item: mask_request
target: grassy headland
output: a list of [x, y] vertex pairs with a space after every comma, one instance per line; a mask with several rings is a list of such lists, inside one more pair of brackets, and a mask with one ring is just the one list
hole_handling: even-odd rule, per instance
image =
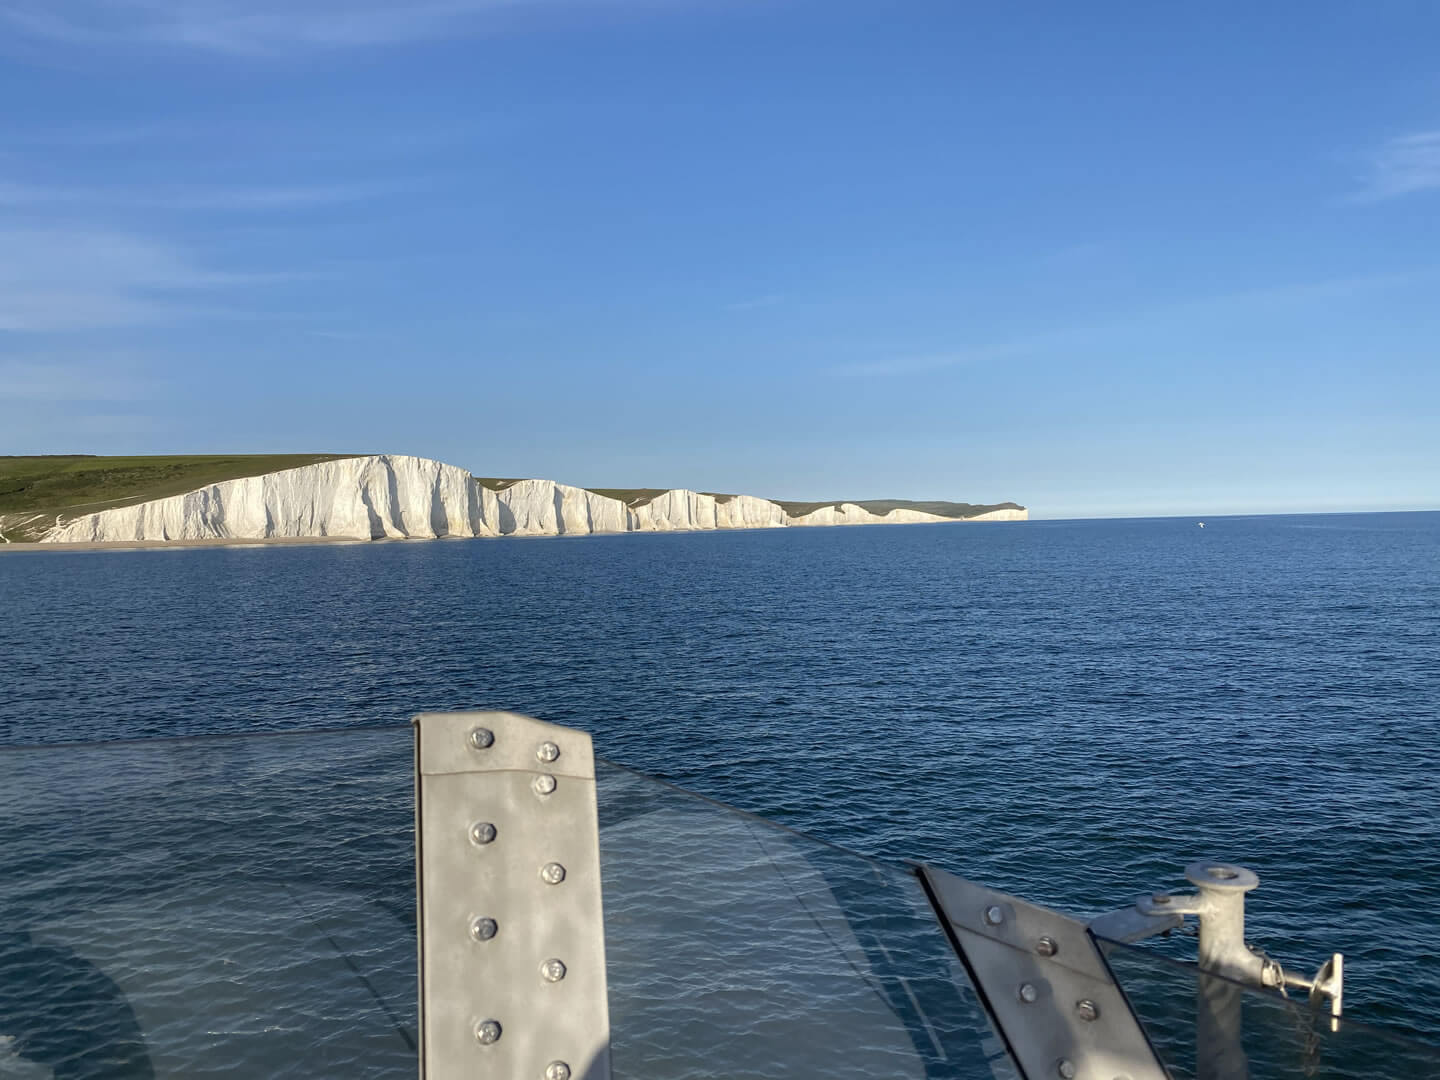
[[998, 510], [1012, 509], [1016, 510], [1025, 509], [1020, 505], [1011, 501], [998, 504], [977, 504], [937, 501], [890, 500], [799, 502], [775, 500], [791, 517], [799, 517], [829, 506], [839, 507], [842, 502], [848, 502], [876, 515], [883, 515], [895, 509], [907, 509], [948, 518], [963, 519]]
[[595, 488], [590, 490], [599, 495], [624, 502], [627, 506], [633, 509], [647, 504], [670, 489], [623, 489]]
[[0, 457], [0, 534], [14, 541], [38, 539], [60, 516], [69, 517], [180, 494], [216, 483], [353, 456], [340, 454], [281, 454], [273, 455], [208, 455], [117, 457], [83, 455]]

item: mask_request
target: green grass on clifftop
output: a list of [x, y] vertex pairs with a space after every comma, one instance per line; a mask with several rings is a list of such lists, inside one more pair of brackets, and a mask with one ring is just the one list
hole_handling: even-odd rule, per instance
[[669, 489], [623, 489], [594, 488], [588, 489], [599, 495], [624, 502], [629, 508], [637, 508], [649, 503]]
[[83, 455], [12, 457], [0, 456], [0, 532], [12, 541], [36, 539], [55, 523], [57, 515], [67, 517], [172, 496], [223, 481], [254, 476], [352, 456], [340, 454], [281, 454], [277, 455], [224, 455], [109, 457]]
[[829, 506], [837, 507], [843, 502], [849, 502], [877, 515], [883, 515], [895, 509], [906, 509], [954, 519], [967, 518], [994, 511], [1009, 509], [1020, 510], [1025, 508], [1011, 501], [998, 504], [975, 504], [939, 501], [879, 500], [858, 501], [792, 502], [775, 500], [791, 517], [799, 517]]

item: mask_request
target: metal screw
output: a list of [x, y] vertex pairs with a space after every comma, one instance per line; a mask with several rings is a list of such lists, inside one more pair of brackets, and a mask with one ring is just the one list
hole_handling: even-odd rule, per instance
[[1069, 1059], [1061, 1059], [1057, 1062], [1056, 1071], [1058, 1076], [1065, 1080], [1072, 1080], [1077, 1074], [1076, 1066]]
[[1019, 986], [1018, 995], [1020, 1000], [1025, 1003], [1033, 1003], [1038, 1000], [1039, 993], [1034, 984], [1028, 983], [1024, 983]]
[[986, 908], [984, 915], [985, 922], [990, 925], [998, 925], [1002, 923], [1004, 919], [1004, 913], [1002, 908], [997, 905], [993, 905]]
[[476, 727], [469, 732], [469, 741], [472, 748], [478, 750], [484, 750], [490, 748], [494, 742], [494, 733], [488, 729], [481, 727]]
[[536, 756], [541, 762], [550, 763], [556, 761], [560, 755], [560, 748], [553, 742], [547, 741], [540, 744], [536, 751]]
[[1154, 904], [1163, 905], [1171, 903], [1173, 898], [1170, 894], [1164, 893], [1156, 893], [1152, 895], [1151, 899]]
[[493, 1019], [482, 1021], [475, 1026], [475, 1038], [482, 1045], [491, 1045], [500, 1039], [502, 1032], [501, 1024]]
[[470, 928], [471, 937], [478, 941], [487, 941], [495, 937], [498, 930], [498, 924], [493, 918], [485, 917], [477, 917], [472, 922]]
[[566, 965], [559, 959], [553, 958], [545, 961], [540, 968], [542, 976], [547, 982], [554, 983], [561, 981], [567, 973]]
[[571, 1070], [567, 1063], [560, 1061], [553, 1061], [546, 1067], [545, 1074], [545, 1080], [570, 1080], [571, 1074]]
[[1086, 1022], [1092, 1022], [1099, 1018], [1099, 1009], [1095, 1002], [1088, 999], [1082, 999], [1075, 1004], [1076, 1012], [1080, 1019]]
[[564, 881], [566, 876], [565, 868], [557, 862], [551, 862], [546, 864], [541, 868], [540, 875], [543, 881], [551, 885], [555, 885]]
[[548, 796], [556, 790], [557, 784], [556, 778], [552, 775], [546, 774], [541, 774], [534, 779], [533, 787], [537, 794], [544, 796]]
[[1038, 939], [1035, 946], [1035, 950], [1038, 955], [1045, 957], [1054, 957], [1058, 952], [1058, 945], [1053, 939], [1047, 936], [1043, 936]]
[[469, 835], [472, 842], [477, 845], [486, 845], [494, 841], [497, 835], [497, 830], [494, 824], [487, 822], [477, 822], [471, 826]]

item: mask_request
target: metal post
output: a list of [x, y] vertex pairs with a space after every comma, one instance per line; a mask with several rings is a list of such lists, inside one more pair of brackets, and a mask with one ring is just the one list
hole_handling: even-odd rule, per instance
[[508, 712], [425, 713], [415, 717], [418, 917], [422, 1080], [457, 1080], [478, 1076], [541, 1080], [610, 1080], [609, 1039], [593, 750], [588, 735]]

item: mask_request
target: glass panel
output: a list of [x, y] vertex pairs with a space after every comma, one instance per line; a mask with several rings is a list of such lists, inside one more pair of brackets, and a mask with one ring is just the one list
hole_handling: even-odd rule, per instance
[[1247, 1075], [1253, 1079], [1303, 1077], [1309, 1080], [1374, 1080], [1440, 1076], [1440, 1050], [1345, 1018], [1333, 1025], [1327, 1009], [1316, 1013], [1293, 989], [1289, 998], [1212, 976], [1146, 948], [1100, 940], [1101, 949], [1166, 1066], [1177, 1080], [1212, 1080]]
[[907, 869], [877, 863], [619, 767], [599, 764], [601, 844], [614, 1069], [618, 1077], [678, 1078], [814, 1076], [832, 1078], [1003, 1078], [1015, 1075], [916, 879]]
[[[0, 1078], [7, 1080], [105, 1080], [195, 1077], [414, 1077], [416, 1032], [412, 734], [403, 728], [0, 749]], [[1013, 1075], [916, 880], [903, 868], [874, 863], [616, 766], [600, 763], [599, 800], [614, 1063], [618, 1078], [783, 1076], [1005, 1078]]]
[[73, 1080], [166, 1077], [414, 1077], [416, 1000], [413, 845], [412, 738], [409, 727], [382, 731], [170, 740], [11, 750], [0, 753], [0, 1078]]

